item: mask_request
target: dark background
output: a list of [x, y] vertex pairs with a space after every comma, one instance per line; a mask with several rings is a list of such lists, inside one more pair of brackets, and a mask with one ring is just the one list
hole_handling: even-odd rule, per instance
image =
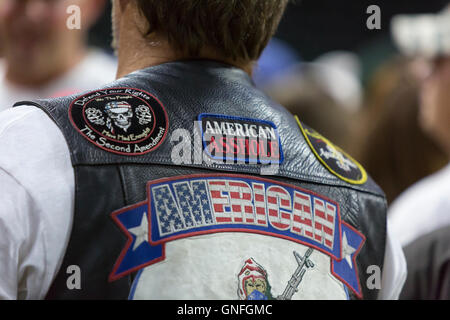
[[[393, 15], [407, 13], [419, 13], [436, 12], [443, 8], [448, 0], [402, 0], [378, 1], [356, 0], [298, 0], [290, 4], [277, 33], [277, 37], [288, 42], [298, 50], [304, 59], [309, 60], [326, 51], [335, 50], [349, 50], [359, 53], [390, 37], [389, 31], [390, 21]], [[369, 30], [366, 26], [366, 20], [370, 15], [365, 12], [370, 5], [379, 5], [381, 12], [381, 30]]]
[[[311, 61], [321, 54], [333, 50], [347, 50], [357, 53], [360, 57], [363, 64], [363, 81], [374, 69], [378, 64], [396, 51], [390, 36], [390, 20], [395, 14], [414, 13], [435, 13], [442, 9], [450, 1], [446, 0], [392, 0], [380, 1], [358, 0], [291, 0], [277, 33], [276, 37], [286, 42], [296, 50], [303, 60]], [[103, 16], [90, 32], [90, 44], [102, 47], [106, 50], [110, 50], [111, 37], [110, 18], [111, 3], [107, 0], [107, 7]], [[366, 22], [370, 15], [366, 12], [369, 5], [378, 5], [381, 10], [381, 30], [369, 30], [366, 26]]]

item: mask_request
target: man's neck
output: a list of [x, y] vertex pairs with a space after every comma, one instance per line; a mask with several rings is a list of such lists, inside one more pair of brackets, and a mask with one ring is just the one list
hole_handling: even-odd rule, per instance
[[223, 57], [210, 48], [204, 48], [199, 55], [194, 57], [181, 54], [176, 52], [169, 44], [165, 37], [154, 33], [145, 37], [146, 22], [138, 8], [134, 2], [126, 1], [114, 1], [113, 6], [113, 45], [118, 57], [118, 68], [116, 78], [120, 78], [135, 71], [169, 62], [190, 59], [202, 59], [213, 60], [233, 65], [244, 70], [251, 75], [253, 63], [246, 61], [241, 62], [237, 61], [230, 61], [227, 57]]
[[[223, 58], [209, 50], [203, 50], [200, 55], [193, 57], [176, 53], [167, 42], [161, 41], [154, 41], [143, 39], [137, 39], [133, 42], [128, 38], [126, 43], [120, 43], [117, 51], [118, 59], [118, 68], [116, 76], [117, 79], [138, 70], [153, 66], [175, 61], [194, 59], [197, 60], [203, 59], [216, 61], [234, 66], [239, 68], [251, 75], [253, 63], [241, 63]], [[134, 44], [132, 48], [126, 46], [130, 43]]]

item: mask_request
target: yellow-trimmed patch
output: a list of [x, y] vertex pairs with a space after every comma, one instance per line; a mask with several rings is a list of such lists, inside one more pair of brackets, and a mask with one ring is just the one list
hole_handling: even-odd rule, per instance
[[342, 180], [354, 184], [364, 184], [367, 180], [367, 174], [364, 168], [355, 160], [349, 155], [320, 134], [316, 131], [302, 124], [297, 116], [294, 116], [308, 144], [315, 155], [318, 159], [329, 171]]

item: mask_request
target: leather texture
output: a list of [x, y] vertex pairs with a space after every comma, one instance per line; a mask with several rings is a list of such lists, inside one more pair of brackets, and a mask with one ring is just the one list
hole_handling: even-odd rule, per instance
[[[113, 282], [108, 282], [108, 275], [127, 239], [111, 219], [110, 212], [146, 199], [145, 187], [147, 182], [159, 178], [201, 173], [233, 172], [260, 176], [263, 164], [239, 164], [211, 163], [175, 165], [170, 157], [173, 144], [170, 137], [176, 129], [182, 128], [192, 133], [198, 115], [202, 113], [220, 114], [271, 121], [277, 126], [284, 155], [284, 160], [275, 175], [268, 178], [298, 186], [332, 199], [339, 204], [342, 219], [363, 234], [366, 240], [357, 258], [360, 281], [364, 298], [375, 299], [379, 290], [369, 290], [365, 285], [368, 276], [365, 271], [369, 265], [383, 266], [386, 234], [386, 203], [383, 191], [369, 178], [363, 185], [351, 184], [340, 179], [328, 171], [317, 159], [306, 142], [293, 116], [283, 107], [275, 103], [255, 87], [248, 75], [241, 70], [221, 63], [200, 60], [167, 63], [135, 72], [104, 87], [105, 88], [126, 87], [144, 90], [157, 97], [167, 111], [169, 122], [169, 131], [164, 141], [155, 151], [139, 156], [124, 156], [105, 151], [95, 146], [84, 138], [73, 128], [68, 116], [68, 108], [77, 95], [55, 99], [24, 102], [16, 105], [32, 103], [46, 111], [63, 132], [70, 150], [76, 178], [76, 191], [74, 224], [68, 248], [60, 271], [48, 295], [48, 299], [96, 299], [100, 298], [125, 299], [131, 287], [134, 274]], [[72, 264], [78, 264], [87, 276], [83, 281], [90, 282], [80, 291], [67, 290], [65, 269]], [[351, 292], [351, 298], [357, 297]]]

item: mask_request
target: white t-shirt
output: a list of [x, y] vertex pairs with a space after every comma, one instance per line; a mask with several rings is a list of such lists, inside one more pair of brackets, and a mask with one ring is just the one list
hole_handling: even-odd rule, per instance
[[[56, 125], [41, 109], [31, 106], [21, 106], [0, 113], [0, 287], [0, 299], [40, 299], [44, 298], [62, 262], [70, 236], [74, 206], [74, 171], [71, 164], [69, 149], [62, 133]], [[406, 265], [403, 253], [398, 243], [388, 233], [380, 299], [397, 299], [406, 277]]]
[[32, 89], [15, 85], [9, 82], [5, 78], [5, 67], [4, 62], [0, 61], [0, 112], [10, 107], [15, 103], [19, 101], [23, 101], [32, 99], [47, 98], [58, 96], [62, 96], [84, 91], [97, 87], [115, 80], [117, 65], [116, 59], [98, 50], [90, 50], [83, 60], [77, 65], [64, 75], [40, 88]]
[[389, 209], [389, 221], [391, 226], [391, 230], [403, 247], [410, 243], [419, 237], [445, 226], [450, 226], [450, 164], [439, 171], [421, 180], [409, 188], [394, 201]]

